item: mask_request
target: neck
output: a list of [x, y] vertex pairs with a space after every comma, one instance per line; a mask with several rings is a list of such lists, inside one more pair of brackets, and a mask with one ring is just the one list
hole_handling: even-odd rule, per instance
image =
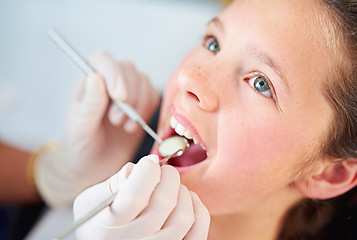
[[301, 195], [297, 194], [293, 194], [288, 199], [284, 199], [284, 201], [276, 201], [276, 199], [272, 201], [266, 201], [266, 204], [255, 207], [250, 211], [235, 213], [236, 214], [211, 216], [211, 222], [208, 240], [218, 240], [222, 239], [229, 240], [233, 240], [237, 239], [244, 240], [275, 240], [279, 234], [284, 216], [289, 209], [301, 199]]
[[[268, 221], [263, 221], [259, 220], [258, 222], [254, 221], [252, 217], [249, 217], [243, 220], [239, 217], [233, 216], [219, 216], [215, 217], [212, 217], [211, 222], [210, 230], [208, 240], [217, 240], [221, 239], [230, 240], [238, 239], [243, 240], [271, 240], [275, 239], [280, 225], [276, 219], [269, 217], [270, 222]], [[227, 228], [227, 226], [231, 226], [233, 225], [237, 227], [233, 227]]]

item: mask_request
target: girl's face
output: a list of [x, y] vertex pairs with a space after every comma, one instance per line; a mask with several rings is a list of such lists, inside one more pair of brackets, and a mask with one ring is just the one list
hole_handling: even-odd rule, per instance
[[[207, 27], [207, 32], [202, 44], [190, 52], [173, 75], [166, 88], [159, 123], [159, 135], [165, 138], [176, 134], [170, 125], [171, 120], [180, 134], [186, 133], [187, 138], [194, 137], [200, 144], [195, 145], [185, 153], [183, 157], [168, 162], [179, 170], [183, 184], [198, 194], [212, 215], [229, 214], [268, 207], [273, 212], [275, 207], [290, 204], [301, 197], [291, 185], [296, 179], [297, 167], [318, 151], [319, 145], [328, 128], [332, 112], [322, 93], [322, 82], [327, 75], [332, 54], [326, 53], [326, 40], [323, 36], [323, 22], [318, 17], [322, 10], [320, 4], [310, 0], [240, 0], [234, 2], [225, 12], [210, 22]], [[156, 144], [152, 152], [158, 152]]]

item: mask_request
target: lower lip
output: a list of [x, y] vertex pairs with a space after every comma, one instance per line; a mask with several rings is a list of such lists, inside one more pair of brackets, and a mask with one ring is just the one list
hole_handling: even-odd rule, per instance
[[[178, 171], [180, 175], [183, 175], [198, 169], [199, 168], [201, 168], [205, 166], [208, 161], [208, 159], [206, 159], [196, 164], [183, 167], [173, 166], [171, 165], [173, 167]], [[164, 165], [168, 165], [170, 164], [165, 163]]]

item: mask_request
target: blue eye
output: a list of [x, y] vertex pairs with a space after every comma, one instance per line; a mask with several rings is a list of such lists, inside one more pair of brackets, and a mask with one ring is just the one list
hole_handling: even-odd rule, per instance
[[264, 76], [255, 76], [257, 77], [250, 78], [248, 82], [255, 90], [267, 97], [273, 98], [272, 93], [270, 87], [269, 82]]
[[206, 36], [204, 42], [204, 46], [210, 51], [216, 54], [218, 54], [220, 50], [220, 48], [218, 42], [215, 38], [211, 36]]

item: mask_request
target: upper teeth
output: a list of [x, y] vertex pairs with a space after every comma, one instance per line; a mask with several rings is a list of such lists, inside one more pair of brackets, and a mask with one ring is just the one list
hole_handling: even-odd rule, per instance
[[199, 144], [198, 140], [192, 136], [194, 135], [189, 131], [181, 124], [172, 116], [170, 119], [170, 125], [175, 131], [178, 135], [186, 137], [188, 139], [192, 139], [195, 144]]

